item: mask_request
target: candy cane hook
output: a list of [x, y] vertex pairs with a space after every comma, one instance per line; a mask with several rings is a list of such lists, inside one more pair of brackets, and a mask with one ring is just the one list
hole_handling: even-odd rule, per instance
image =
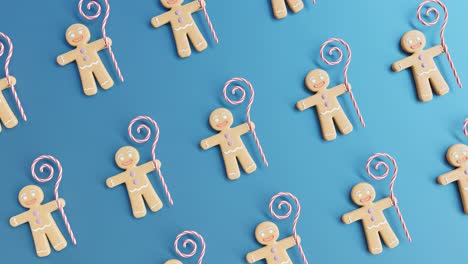
[[468, 118], [466, 119], [465, 119], [463, 127], [463, 131], [466, 137], [467, 136], [468, 138]]
[[337, 65], [342, 62], [343, 56], [343, 51], [338, 47], [333, 47], [329, 49], [328, 54], [330, 56], [332, 56], [334, 52], [338, 52], [339, 56], [338, 60], [333, 61], [329, 61], [325, 56], [324, 52], [326, 47], [331, 43], [336, 42], [340, 43], [346, 47], [348, 53], [347, 58], [345, 65], [343, 74], [344, 76], [344, 83], [352, 101], [354, 107], [361, 123], [363, 127], [367, 127], [366, 126], [365, 122], [360, 110], [349, 83], [347, 73], [352, 57], [352, 52], [350, 47], [348, 43], [342, 39], [336, 38], [331, 38], [322, 44], [320, 52], [320, 56], [325, 63], [332, 66]]
[[136, 138], [133, 134], [133, 127], [136, 122], [141, 121], [146, 121], [150, 122], [154, 126], [156, 134], [152, 146], [152, 160], [160, 179], [162, 185], [165, 191], [167, 197], [171, 205], [174, 205], [171, 195], [160, 168], [157, 165], [157, 161], [155, 152], [157, 144], [159, 140], [159, 127], [156, 121], [150, 117], [146, 116], [138, 116], [133, 119], [130, 123], [128, 127], [128, 132], [130, 137], [134, 142], [139, 143], [146, 143], [150, 139], [151, 135], [151, 131], [150, 127], [145, 124], [140, 124], [136, 129], [137, 134], [142, 134], [144, 130], [146, 136], [142, 139]]
[[189, 244], [190, 245], [194, 248], [193, 249], [190, 253], [186, 254], [180, 251], [179, 248], [179, 241], [183, 236], [187, 235], [191, 235], [196, 237], [200, 240], [202, 247], [202, 248], [198, 262], [198, 264], [202, 264], [206, 249], [206, 246], [204, 238], [198, 233], [195, 231], [189, 230], [183, 232], [177, 236], [175, 241], [174, 243], [174, 247], [178, 255], [184, 258], [188, 258], [193, 257], [196, 253], [198, 248], [197, 244], [194, 240], [190, 239], [185, 239], [182, 244], [183, 248], [187, 248]]
[[219, 40], [215, 31], [214, 26], [213, 26], [210, 18], [207, 11], [206, 6], [206, 2], [203, 0], [198, 0], [199, 5], [202, 9], [206, 20], [212, 34], [213, 38], [218, 45], [219, 41]]
[[[1, 32], [0, 33], [0, 37], [2, 37], [7, 41], [9, 48], [8, 54], [5, 63], [4, 68], [7, 82], [9, 86], [10, 87], [18, 108], [22, 117], [24, 121], [27, 121], [27, 117], [24, 110], [14, 85], [11, 80], [11, 77], [9, 71], [9, 66], [13, 53], [14, 47], [12, 42], [10, 38], [5, 34]], [[0, 57], [4, 55], [5, 48], [4, 44], [0, 41]]]
[[269, 206], [271, 214], [276, 218], [281, 220], [286, 219], [291, 215], [292, 211], [292, 206], [290, 202], [284, 200], [278, 203], [277, 208], [282, 210], [283, 206], [287, 206], [287, 211], [284, 215], [279, 215], [275, 212], [274, 208], [274, 204], [277, 199], [281, 197], [288, 197], [294, 200], [297, 210], [296, 214], [294, 218], [292, 229], [293, 229], [293, 236], [299, 249], [301, 255], [304, 263], [308, 264], [308, 262], [303, 249], [297, 235], [297, 228], [296, 230], [298, 220], [300, 216], [301, 206], [299, 201], [293, 194], [286, 192], [280, 192], [271, 198]]
[[48, 163], [44, 163], [39, 167], [39, 171], [43, 174], [45, 170], [49, 170], [49, 174], [47, 178], [42, 178], [38, 177], [35, 171], [36, 170], [36, 166], [39, 162], [44, 161], [52, 161], [58, 169], [58, 175], [56, 183], [55, 182], [54, 193], [55, 199], [58, 206], [63, 219], [65, 223], [66, 227], [74, 245], [77, 245], [76, 239], [73, 232], [70, 224], [67, 217], [59, 196], [59, 188], [62, 178], [62, 174], [63, 170], [60, 161], [54, 157], [49, 155], [41, 155], [32, 162], [31, 168], [31, 172], [34, 179], [42, 183], [49, 182], [54, 176], [55, 171], [53, 165]]
[[371, 164], [373, 160], [379, 157], [384, 157], [388, 159], [392, 162], [394, 168], [392, 177], [390, 185], [390, 197], [398, 215], [403, 228], [407, 238], [412, 243], [412, 239], [409, 232], [400, 209], [398, 203], [397, 199], [394, 193], [394, 185], [397, 177], [398, 171], [398, 166], [395, 159], [387, 153], [376, 153], [369, 158], [367, 162], [366, 169], [370, 177], [376, 180], [382, 180], [386, 178], [389, 174], [390, 169], [388, 164], [383, 161], [379, 161], [375, 164], [374, 169], [377, 170], [382, 167], [386, 170], [381, 176], [377, 176], [372, 173], [371, 168]]
[[[110, 55], [113, 62], [115, 68], [122, 83], [124, 79], [113, 51], [111, 45], [108, 45], [108, 39], [106, 31], [106, 27], [107, 23], [110, 13], [110, 6], [108, 0], [103, 0], [105, 4], [106, 9], [101, 29], [105, 44], [108, 49]], [[80, 0], [78, 6], [79, 11], [82, 17], [86, 18], [88, 20], [94, 20], [98, 18], [101, 14], [101, 6], [98, 2], [93, 0], [89, 2], [86, 6], [87, 10], [90, 11], [93, 7], [97, 8], [96, 13], [93, 15], [89, 15], [85, 14], [83, 10], [84, 0]]]
[[235, 95], [237, 91], [240, 91], [242, 95], [239, 100], [231, 100], [228, 96], [227, 89], [232, 83], [237, 81], [245, 83], [249, 87], [251, 94], [247, 108], [246, 115], [250, 130], [251, 131], [264, 163], [268, 168], [268, 162], [264, 153], [261, 145], [257, 135], [253, 127], [250, 115], [251, 108], [255, 97], [255, 94], [253, 86], [249, 81], [243, 78], [235, 77], [227, 81], [223, 89], [224, 98], [225, 98], [227, 102], [233, 105], [238, 105], [244, 102], [246, 95], [246, 90], [241, 86], [235, 86], [231, 91], [231, 95]]
[[444, 13], [444, 21], [440, 33], [441, 44], [445, 52], [451, 68], [454, 75], [460, 88], [462, 88], [462, 83], [450, 54], [445, 39], [445, 35], [444, 37], [446, 27], [448, 22], [449, 15], [447, 7], [441, 1], [437, 0], [424, 0], [419, 6], [417, 10], [417, 17], [420, 22], [426, 26], [432, 26], [436, 25], [439, 21], [440, 17], [440, 12], [436, 8], [432, 7], [427, 8], [426, 13], [425, 11], [425, 16], [428, 17], [432, 14], [435, 14], [435, 18], [431, 21], [427, 21], [422, 18], [422, 9], [426, 4], [433, 3], [437, 4], [443, 9]]

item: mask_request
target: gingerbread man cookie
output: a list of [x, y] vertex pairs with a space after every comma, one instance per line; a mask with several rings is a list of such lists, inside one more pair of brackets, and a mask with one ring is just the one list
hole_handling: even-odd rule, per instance
[[[102, 88], [106, 90], [111, 88], [114, 84], [114, 82], [100, 59], [98, 52], [107, 48], [104, 39], [100, 39], [93, 42], [89, 43], [91, 36], [89, 29], [85, 25], [79, 24], [73, 24], [66, 31], [66, 39], [69, 44], [75, 48], [75, 49], [57, 57], [57, 63], [62, 66], [66, 65], [72, 62], [76, 62], [81, 79], [84, 93], [88, 96], [91, 96], [97, 94], [97, 88], [96, 79]], [[112, 40], [107, 38], [108, 45], [112, 46]]]
[[274, 15], [277, 19], [281, 19], [286, 17], [288, 13], [286, 5], [286, 1], [291, 11], [295, 12], [296, 13], [300, 11], [304, 8], [304, 4], [302, 0], [271, 0]]
[[353, 187], [351, 194], [351, 200], [357, 205], [362, 207], [349, 213], [343, 215], [342, 218], [343, 223], [348, 224], [358, 221], [362, 221], [364, 232], [367, 240], [369, 252], [373, 254], [380, 254], [383, 250], [381, 240], [381, 238], [389, 248], [394, 248], [399, 245], [399, 241], [392, 229], [388, 223], [384, 214], [383, 211], [394, 206], [392, 200], [388, 197], [376, 202], [374, 202], [376, 195], [375, 189], [369, 183], [360, 183]]
[[398, 72], [410, 68], [412, 69], [419, 100], [424, 102], [431, 101], [433, 97], [432, 89], [437, 95], [441, 96], [447, 94], [449, 91], [449, 87], [439, 70], [433, 58], [444, 53], [443, 45], [438, 45], [428, 49], [424, 50], [426, 43], [425, 35], [421, 32], [416, 30], [413, 30], [406, 33], [401, 40], [401, 46], [403, 50], [411, 55], [404, 59], [393, 64], [392, 67], [393, 71]]
[[[251, 252], [246, 255], [246, 259], [248, 263], [254, 263], [263, 260], [265, 260], [267, 264], [278, 264], [276, 263], [293, 264], [287, 252], [287, 250], [297, 245], [296, 241], [293, 236], [288, 237], [278, 241], [280, 234], [277, 225], [271, 222], [263, 222], [256, 227], [255, 234], [256, 240], [264, 247], [255, 251]], [[301, 240], [298, 235], [299, 244]]]
[[[135, 218], [142, 218], [148, 213], [145, 205], [145, 201], [152, 212], [157, 212], [163, 207], [163, 203], [157, 194], [147, 176], [147, 174], [156, 170], [154, 163], [151, 161], [141, 165], [138, 165], [140, 158], [139, 152], [134, 147], [126, 146], [118, 150], [115, 155], [115, 161], [118, 167], [126, 171], [111, 177], [106, 180], [106, 183], [109, 188], [113, 188], [117, 186], [125, 183], [128, 192], [133, 214]], [[158, 168], [161, 168], [161, 163], [157, 161]]]
[[168, 11], [158, 16], [153, 17], [151, 20], [153, 27], [157, 28], [169, 23], [172, 28], [176, 44], [178, 55], [183, 58], [191, 56], [191, 47], [189, 41], [190, 40], [195, 49], [200, 52], [206, 49], [208, 45], [206, 41], [192, 17], [192, 13], [202, 10], [202, 7], [206, 5], [205, 0], [196, 0], [182, 6], [184, 0], [161, 0], [161, 4], [166, 8], [171, 9]]
[[[220, 108], [213, 111], [210, 116], [209, 121], [211, 127], [219, 133], [201, 141], [200, 144], [201, 148], [205, 150], [219, 145], [221, 150], [225, 165], [227, 177], [231, 180], [237, 180], [240, 176], [239, 162], [246, 173], [250, 174], [254, 172], [257, 168], [256, 164], [250, 155], [241, 138], [242, 135], [247, 133], [251, 130], [248, 123], [245, 123], [233, 128], [231, 127], [234, 121], [232, 113], [228, 110], [224, 108]], [[252, 123], [252, 130], [256, 126]]]
[[444, 185], [451, 184], [449, 183], [457, 182], [463, 206], [465, 214], [468, 214], [468, 146], [461, 144], [457, 144], [450, 147], [447, 152], [446, 157], [449, 164], [456, 168], [456, 169], [448, 173], [439, 176], [437, 180], [439, 184]]
[[323, 139], [330, 141], [336, 139], [336, 131], [335, 124], [343, 135], [350, 134], [353, 130], [353, 126], [342, 109], [337, 97], [347, 92], [346, 84], [341, 84], [332, 88], [327, 89], [330, 83], [329, 76], [325, 70], [317, 69], [309, 72], [305, 79], [305, 86], [311, 91], [316, 93], [314, 95], [300, 101], [295, 105], [299, 110], [303, 111], [309, 108], [316, 107], [318, 116], [322, 127]]
[[[12, 128], [18, 125], [18, 119], [17, 119], [1, 91], [2, 91], [10, 87], [8, 83], [7, 78], [4, 78], [0, 80], [0, 120], [6, 128]], [[16, 80], [17, 79], [12, 76], [10, 78], [12, 85], [16, 85]], [[0, 131], [2, 129], [0, 124]]]
[[[46, 204], [42, 204], [44, 198], [44, 194], [40, 187], [34, 185], [30, 185], [23, 188], [19, 193], [18, 199], [22, 206], [29, 210], [11, 218], [10, 219], [10, 224], [13, 228], [26, 223], [29, 223], [31, 230], [37, 254], [40, 257], [48, 256], [51, 252], [49, 242], [56, 251], [61, 251], [67, 246], [67, 242], [58, 228], [51, 214], [52, 212], [57, 211], [59, 207], [56, 201], [52, 201]], [[60, 198], [60, 202], [63, 207], [65, 206], [65, 200]]]

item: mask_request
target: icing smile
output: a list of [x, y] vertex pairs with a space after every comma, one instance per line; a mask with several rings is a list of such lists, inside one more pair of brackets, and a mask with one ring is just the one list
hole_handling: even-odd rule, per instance
[[170, 4], [174, 4], [178, 1], [176, 0], [168, 0], [167, 3]]
[[325, 81], [323, 81], [314, 85], [314, 88], [321, 88], [325, 85]]
[[32, 205], [36, 203], [37, 199], [33, 198], [35, 199], [33, 199], [29, 201], [25, 202], [25, 204], [29, 206], [30, 205]]
[[468, 161], [468, 157], [464, 157], [459, 159], [456, 161], [458, 164], [460, 164], [464, 163]]
[[129, 159], [129, 160], [122, 162], [123, 167], [124, 166], [128, 166], [132, 164], [133, 164], [133, 159]]
[[273, 240], [274, 239], [274, 235], [272, 235], [269, 237], [263, 238], [263, 242], [269, 242]]
[[362, 203], [366, 203], [370, 201], [371, 200], [371, 196], [367, 196], [367, 197], [361, 199], [360, 202]]
[[228, 120], [225, 121], [221, 123], [216, 125], [219, 129], [220, 128], [224, 127], [228, 124]]
[[80, 36], [80, 37], [73, 39], [72, 42], [77, 43], [82, 41], [83, 40], [83, 36]]
[[423, 43], [419, 42], [413, 45], [411, 45], [412, 50], [413, 49], [417, 49], [421, 47], [423, 45], [421, 44]]

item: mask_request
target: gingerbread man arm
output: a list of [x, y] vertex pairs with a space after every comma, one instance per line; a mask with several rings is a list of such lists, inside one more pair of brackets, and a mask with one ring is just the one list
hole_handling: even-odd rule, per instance
[[[341, 84], [332, 88], [330, 88], [330, 91], [333, 95], [338, 96], [339, 96], [346, 93], [348, 91], [345, 84]], [[350, 87], [351, 89], [351, 84]]]
[[[237, 134], [242, 135], [247, 133], [251, 131], [248, 123], [244, 123], [244, 124], [238, 126], [234, 128], [232, 128], [232, 131]], [[252, 129], [255, 129], [255, 125], [252, 121]]]
[[73, 50], [58, 56], [57, 59], [57, 63], [62, 66], [66, 65], [76, 60], [76, 50]]
[[434, 57], [438, 56], [444, 53], [444, 49], [443, 49], [442, 45], [438, 45], [436, 46], [435, 46], [427, 50], [426, 49], [427, 54], [432, 55], [430, 56]]
[[[10, 87], [8, 83], [7, 78], [4, 78], [0, 80], [0, 90], [2, 90], [6, 89]], [[13, 85], [16, 85], [16, 78], [12, 76], [10, 76], [10, 80]]]
[[154, 28], [158, 28], [170, 22], [170, 13], [168, 12], [166, 12], [162, 14], [154, 17], [151, 19], [151, 23]]
[[260, 260], [265, 259], [268, 252], [269, 251], [265, 248], [262, 248], [251, 252], [246, 255], [246, 261], [249, 263], [254, 263]]
[[393, 207], [394, 204], [393, 203], [391, 199], [392, 198], [387, 197], [375, 203], [375, 205], [378, 209], [385, 210], [389, 208]]
[[[48, 203], [43, 205], [42, 208], [47, 211], [50, 212], [56, 211], [59, 207], [58, 208], [58, 203], [56, 201], [52, 201]], [[65, 207], [66, 205], [66, 201], [62, 198], [60, 198], [60, 202], [62, 207]]]
[[[202, 6], [206, 6], [206, 2], [203, 0], [195, 0], [191, 2], [183, 6], [183, 7], [187, 12], [192, 13], [202, 10]], [[201, 6], [200, 4], [201, 1]]]
[[106, 180], [106, 185], [110, 188], [112, 188], [124, 183], [126, 181], [128, 172], [123, 172], [119, 174], [111, 177]]
[[[153, 161], [149, 161], [151, 162], [148, 162], [138, 167], [141, 168], [145, 173], [149, 173], [155, 170], [155, 167]], [[157, 167], [160, 168], [161, 168], [162, 165], [160, 161], [158, 160], [156, 160]]]
[[354, 222], [358, 221], [362, 219], [361, 214], [362, 209], [360, 208], [345, 214], [342, 217], [342, 222], [346, 224], [350, 224]]
[[12, 227], [16, 227], [23, 224], [28, 222], [29, 217], [28, 216], [28, 211], [25, 212], [20, 214], [12, 217], [10, 218], [9, 222]]
[[[280, 246], [286, 249], [292, 248], [293, 247], [297, 245], [296, 241], [293, 236], [290, 236], [278, 242], [279, 245], [280, 243]], [[301, 243], [301, 238], [302, 237], [298, 236], [298, 242]]]
[[399, 72], [408, 68], [412, 67], [413, 65], [411, 56], [409, 57], [408, 57], [392, 64], [392, 70], [396, 72]]
[[213, 136], [212, 136], [201, 141], [200, 144], [201, 148], [204, 150], [211, 148], [220, 144], [220, 140], [219, 139], [220, 135], [218, 134]]
[[112, 39], [108, 37], [107, 39], [108, 45], [107, 47], [104, 40], [105, 39], [100, 39], [93, 42], [89, 44], [91, 48], [97, 50], [95, 51], [100, 51], [108, 47], [108, 46], [112, 46]]
[[463, 173], [464, 168], [459, 168], [457, 169], [452, 171], [448, 173], [442, 175], [437, 178], [438, 183], [442, 185], [446, 185], [454, 182], [460, 180], [460, 174]]
[[296, 106], [298, 110], [303, 111], [316, 105], [319, 103], [319, 99], [317, 95], [314, 95], [304, 99], [297, 102]]

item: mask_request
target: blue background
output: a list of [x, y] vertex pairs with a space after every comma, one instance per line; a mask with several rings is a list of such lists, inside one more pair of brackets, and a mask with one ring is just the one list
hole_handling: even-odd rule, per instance
[[[272, 219], [267, 209], [270, 197], [280, 191], [291, 191], [301, 200], [303, 209], [298, 228], [309, 263], [407, 263], [411, 261], [426, 263], [452, 262], [467, 259], [468, 218], [463, 214], [456, 185], [443, 187], [436, 184], [435, 177], [453, 169], [445, 162], [445, 151], [452, 144], [466, 141], [461, 131], [461, 124], [465, 117], [467, 89], [458, 89], [445, 56], [435, 59], [451, 87], [451, 92], [428, 103], [418, 103], [410, 72], [392, 73], [389, 65], [405, 56], [398, 47], [402, 33], [415, 28], [424, 30], [430, 45], [439, 44], [439, 27], [425, 28], [416, 21], [415, 12], [420, 0], [368, 1], [320, 0], [315, 7], [307, 0], [303, 11], [281, 20], [273, 19], [269, 0], [208, 1], [208, 10], [220, 39], [220, 45], [214, 44], [201, 12], [193, 15], [209, 43], [209, 48], [203, 53], [194, 52], [188, 60], [177, 57], [170, 27], [152, 29], [149, 18], [165, 11], [158, 1], [113, 1], [108, 31], [114, 42], [114, 50], [126, 80], [124, 84], [118, 83], [107, 52], [100, 52], [116, 82], [115, 87], [90, 98], [83, 95], [76, 66], [59, 67], [55, 62], [56, 56], [71, 49], [64, 40], [65, 29], [72, 23], [83, 22], [92, 29], [93, 39], [100, 38], [100, 21], [88, 22], [79, 17], [76, 1], [49, 0], [45, 1], [2, 1], [1, 31], [7, 33], [14, 42], [16, 50], [9, 70], [18, 78], [17, 88], [30, 119], [11, 130], [4, 129], [0, 136], [2, 179], [0, 222], [0, 263], [161, 263], [176, 256], [172, 244], [177, 234], [186, 229], [194, 229], [203, 234], [208, 243], [205, 263], [244, 263], [245, 254], [260, 247], [253, 238], [254, 229], [259, 222]], [[154, 117], [161, 127], [161, 139], [157, 149], [158, 158], [163, 161], [163, 170], [175, 201], [171, 208], [164, 197], [165, 209], [138, 220], [132, 217], [125, 187], [106, 189], [105, 179], [120, 172], [113, 161], [115, 150], [130, 143], [126, 130], [129, 120], [142, 114]], [[67, 200], [66, 210], [78, 241], [77, 247], [71, 244], [59, 214], [53, 215], [70, 244], [67, 248], [44, 259], [37, 259], [28, 225], [12, 229], [8, 223], [10, 217], [25, 210], [17, 203], [17, 193], [25, 185], [34, 184], [29, 168], [34, 158], [45, 153], [54, 155], [62, 161], [65, 173], [59, 193]], [[370, 155], [381, 151], [391, 153], [401, 168], [395, 191], [415, 242], [408, 244], [393, 208], [385, 213], [401, 241], [401, 245], [378, 256], [369, 255], [360, 223], [345, 225], [340, 222], [340, 215], [356, 208], [349, 199], [350, 188], [358, 182], [369, 181], [377, 188], [379, 198], [388, 196], [388, 182], [375, 182], [365, 174], [365, 162]], [[243, 138], [260, 167], [257, 171], [234, 182], [226, 180], [219, 150], [201, 151], [198, 144], [200, 140], [214, 133], [208, 125], [208, 116], [213, 109], [223, 106], [233, 110], [237, 123], [245, 122], [245, 106], [229, 107], [222, 97], [222, 86], [233, 76], [244, 76], [254, 84], [257, 96], [252, 111], [258, 134], [270, 162], [270, 168], [264, 168], [250, 134]], [[368, 126], [365, 130], [360, 125], [347, 94], [339, 99], [355, 127], [355, 132], [331, 142], [321, 140], [319, 123], [313, 110], [300, 113], [293, 107], [297, 101], [310, 95], [303, 85], [304, 76], [312, 69], [323, 66], [329, 71], [334, 85], [342, 82], [342, 66], [325, 67], [319, 58], [319, 46], [330, 37], [340, 37], [348, 41], [354, 51], [349, 77]], [[466, 1], [446, 0], [450, 15], [446, 38], [462, 79], [468, 82], [468, 63], [466, 59]], [[278, 221], [283, 237], [290, 234], [291, 220]], [[150, 143], [136, 147], [142, 152], [142, 162], [150, 159]], [[53, 199], [53, 182], [42, 185], [49, 201]], [[301, 263], [297, 248], [288, 251], [294, 262]], [[162, 194], [156, 175], [150, 176], [158, 191]], [[11, 93], [8, 89], [6, 95], [15, 111]], [[184, 262], [195, 263], [196, 258]]]

